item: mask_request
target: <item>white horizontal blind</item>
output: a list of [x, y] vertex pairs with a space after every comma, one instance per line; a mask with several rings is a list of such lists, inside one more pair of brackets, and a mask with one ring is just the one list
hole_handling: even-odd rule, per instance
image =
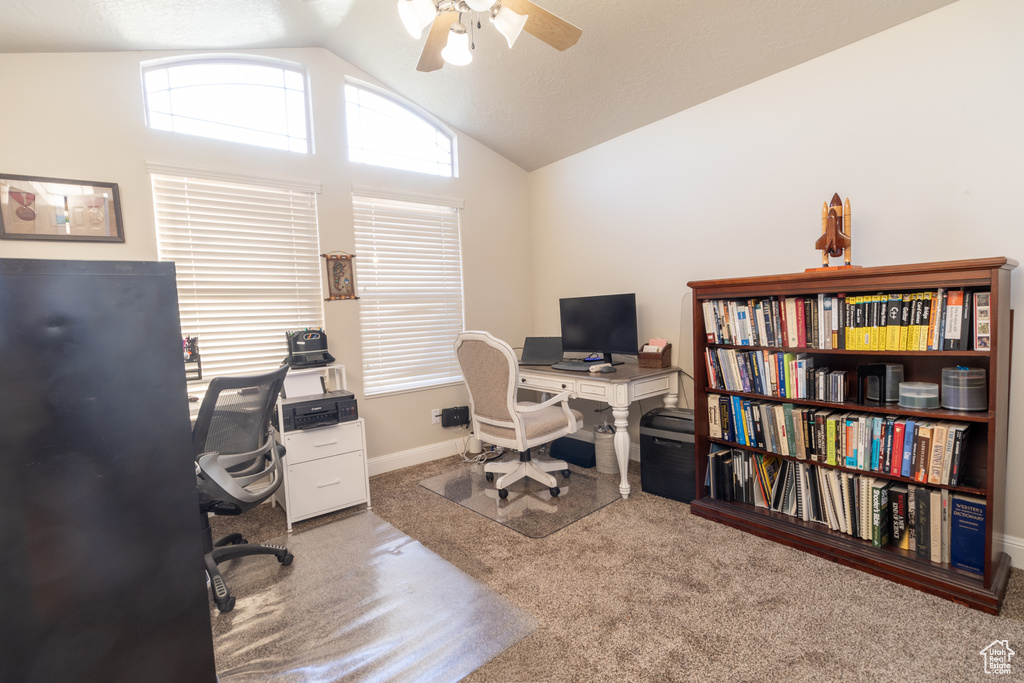
[[370, 395], [409, 390], [463, 381], [454, 353], [455, 338], [464, 328], [461, 254], [458, 207], [363, 195], [353, 195], [357, 278], [360, 295], [360, 312], [363, 361], [364, 393]]
[[284, 331], [323, 326], [323, 311], [315, 193], [304, 190], [205, 178], [153, 174], [152, 178], [160, 260], [175, 262], [182, 334], [198, 335], [204, 380], [223, 375], [247, 375], [277, 368], [288, 353]]

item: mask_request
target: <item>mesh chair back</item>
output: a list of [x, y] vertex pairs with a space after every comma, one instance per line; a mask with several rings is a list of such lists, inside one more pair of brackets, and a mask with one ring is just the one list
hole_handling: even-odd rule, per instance
[[194, 455], [209, 452], [218, 452], [226, 455], [248, 453], [256, 450], [265, 443], [268, 436], [270, 420], [288, 368], [284, 366], [276, 371], [259, 376], [237, 377], [218, 377], [211, 381], [193, 428]]

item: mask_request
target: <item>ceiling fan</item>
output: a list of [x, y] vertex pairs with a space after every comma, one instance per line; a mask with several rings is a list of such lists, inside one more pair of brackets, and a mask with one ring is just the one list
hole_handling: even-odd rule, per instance
[[430, 72], [442, 68], [444, 64], [465, 65], [472, 60], [468, 30], [461, 20], [462, 14], [470, 12], [487, 13], [495, 27], [506, 38], [510, 49], [523, 30], [561, 51], [575, 45], [583, 30], [527, 0], [398, 0], [399, 16], [412, 38], [420, 39], [425, 28], [429, 25], [430, 29], [417, 68], [421, 72]]

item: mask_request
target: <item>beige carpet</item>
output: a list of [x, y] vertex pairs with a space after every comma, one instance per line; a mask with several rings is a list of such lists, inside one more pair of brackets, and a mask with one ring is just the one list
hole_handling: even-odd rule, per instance
[[[470, 681], [860, 681], [987, 681], [980, 651], [995, 640], [1004, 640], [1024, 658], [1024, 584], [1020, 570], [1014, 569], [1002, 615], [994, 617], [691, 515], [687, 505], [640, 492], [638, 470], [629, 473], [634, 496], [603, 508], [546, 538], [531, 539], [446, 500], [419, 486], [418, 481], [451, 469], [458, 459], [451, 458], [372, 477], [373, 512], [537, 618], [539, 628], [466, 678]], [[1024, 674], [1023, 659], [1012, 663], [1015, 680]]]

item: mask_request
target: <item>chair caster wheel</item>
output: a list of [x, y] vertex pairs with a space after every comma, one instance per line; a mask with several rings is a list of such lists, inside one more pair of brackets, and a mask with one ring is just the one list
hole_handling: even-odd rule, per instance
[[498, 492], [499, 498], [504, 499], [508, 498], [508, 490], [504, 488], [503, 489], [499, 489]]
[[282, 566], [287, 566], [291, 564], [294, 558], [293, 554], [289, 553], [279, 558], [279, 561]]
[[560, 493], [560, 489], [556, 486], [549, 489], [549, 491], [552, 497], [558, 497]]
[[564, 478], [567, 479], [570, 477], [571, 471], [568, 469], [564, 469], [561, 473]]
[[494, 480], [494, 473], [492, 472], [485, 472], [485, 477], [488, 482], [490, 482]]
[[232, 611], [235, 605], [235, 597], [231, 596], [223, 604], [217, 603], [218, 610], [222, 613], [226, 613]]

